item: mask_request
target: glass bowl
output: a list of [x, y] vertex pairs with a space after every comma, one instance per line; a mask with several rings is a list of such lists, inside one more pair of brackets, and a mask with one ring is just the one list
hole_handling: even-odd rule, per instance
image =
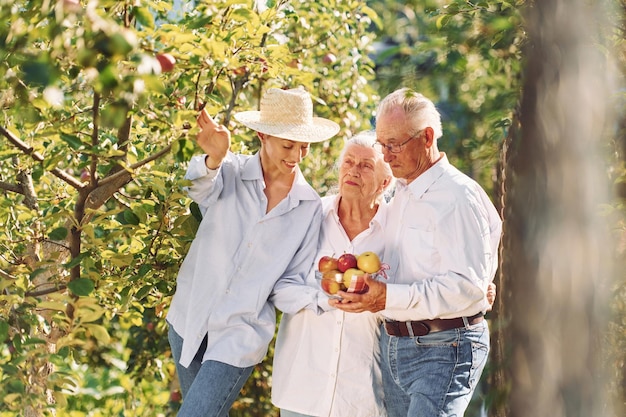
[[[332, 271], [327, 271], [323, 273], [319, 271], [315, 271], [315, 277], [318, 281], [323, 292], [331, 298], [342, 298], [336, 294], [340, 290], [345, 292], [361, 294], [368, 291], [368, 287], [365, 281], [365, 273], [360, 275], [350, 274], [346, 276], [345, 273], [335, 270]], [[377, 274], [370, 274], [375, 280]]]

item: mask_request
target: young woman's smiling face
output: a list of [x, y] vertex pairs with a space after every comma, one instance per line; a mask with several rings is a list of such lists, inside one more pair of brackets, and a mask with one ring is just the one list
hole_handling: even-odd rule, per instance
[[263, 148], [271, 167], [264, 166], [264, 169], [276, 169], [283, 174], [289, 174], [294, 173], [298, 165], [308, 153], [310, 148], [310, 143], [293, 141], [268, 135], [262, 135], [261, 139], [263, 143]]

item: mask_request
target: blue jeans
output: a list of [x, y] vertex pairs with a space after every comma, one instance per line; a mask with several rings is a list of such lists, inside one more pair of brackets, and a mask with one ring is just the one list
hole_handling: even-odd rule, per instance
[[179, 363], [182, 350], [183, 339], [169, 326], [168, 337], [176, 367], [183, 399], [182, 405], [177, 415], [179, 417], [226, 417], [232, 405], [237, 398], [241, 389], [249, 377], [254, 367], [240, 368], [220, 362], [209, 360], [202, 363], [202, 358], [207, 345], [204, 340], [190, 365], [187, 369]]
[[487, 322], [483, 320], [475, 325], [464, 328], [455, 329], [432, 333], [425, 336], [409, 337], [388, 336], [383, 325], [381, 332], [382, 373], [386, 407], [389, 417], [459, 417], [463, 416], [483, 371], [489, 351], [489, 333]]

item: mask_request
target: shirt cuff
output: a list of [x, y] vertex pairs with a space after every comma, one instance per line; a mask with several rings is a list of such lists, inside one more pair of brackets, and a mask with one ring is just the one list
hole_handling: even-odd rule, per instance
[[188, 168], [186, 177], [190, 180], [194, 180], [199, 178], [208, 177], [208, 179], [212, 179], [216, 177], [219, 170], [221, 166], [215, 169], [209, 169], [206, 165], [205, 161], [207, 154], [202, 155], [194, 156], [191, 160]]
[[387, 284], [386, 293], [386, 303], [385, 310], [404, 309], [408, 309], [411, 297], [410, 296], [409, 286], [405, 285], [395, 284]]

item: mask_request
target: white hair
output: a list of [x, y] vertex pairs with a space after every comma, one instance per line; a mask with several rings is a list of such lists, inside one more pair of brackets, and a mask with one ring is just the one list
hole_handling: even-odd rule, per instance
[[381, 100], [378, 106], [376, 114], [377, 118], [397, 107], [401, 107], [408, 118], [412, 121], [416, 132], [409, 132], [413, 134], [428, 127], [432, 128], [434, 132], [434, 139], [437, 140], [442, 136], [442, 130], [441, 117], [439, 112], [432, 101], [423, 95], [408, 88], [401, 88], [391, 93]]

